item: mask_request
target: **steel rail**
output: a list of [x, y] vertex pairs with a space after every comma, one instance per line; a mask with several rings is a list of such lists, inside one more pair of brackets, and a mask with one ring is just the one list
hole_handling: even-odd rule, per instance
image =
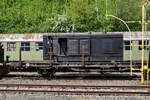
[[102, 86], [98, 85], [100, 86], [90, 85], [54, 85], [40, 84], [0, 84], [0, 87], [5, 87], [3, 86], [8, 87], [47, 87], [58, 88], [62, 88], [60, 87], [65, 88], [113, 88], [128, 89], [150, 89], [150, 86], [109, 86], [111, 85], [107, 86]]
[[97, 95], [150, 95], [150, 92], [121, 92], [123, 91], [119, 92], [105, 91], [58, 91], [44, 90], [10, 90], [0, 89], [0, 92], [19, 92], [19, 93], [23, 92], [23, 93], [27, 92], [30, 93], [28, 92], [35, 93], [46, 93], [61, 94], [76, 94], [80, 95], [87, 94], [94, 95], [92, 94]]

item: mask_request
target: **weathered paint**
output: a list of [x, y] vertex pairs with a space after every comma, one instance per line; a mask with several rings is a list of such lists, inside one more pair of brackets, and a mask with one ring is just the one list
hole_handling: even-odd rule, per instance
[[[0, 42], [17, 42], [24, 41], [28, 42], [33, 41], [43, 41], [43, 35], [46, 34], [59, 34], [57, 33], [42, 33], [38, 34], [34, 33], [36, 34], [0, 34]], [[141, 40], [142, 38], [142, 32], [131, 32], [132, 36], [131, 40], [132, 39], [133, 40]], [[117, 34], [119, 33], [124, 35], [124, 40], [130, 40], [130, 35], [130, 33], [128, 32], [107, 32], [107, 34], [114, 34], [118, 33]], [[90, 32], [84, 32], [82, 33], [59, 33], [62, 34], [87, 34]], [[91, 34], [105, 34], [102, 32], [91, 32]], [[147, 39], [150, 40], [150, 31], [148, 32], [147, 33]]]
[[[132, 36], [131, 34], [131, 40], [142, 40], [142, 32], [131, 32]], [[124, 38], [124, 40], [130, 40], [130, 33], [128, 32], [123, 32]], [[147, 37], [145, 34], [144, 39], [150, 40], [150, 32], [147, 32]]]
[[25, 41], [23, 42], [27, 41], [25, 42], [34, 41], [43, 41], [43, 34], [0, 34], [0, 42], [18, 42]]

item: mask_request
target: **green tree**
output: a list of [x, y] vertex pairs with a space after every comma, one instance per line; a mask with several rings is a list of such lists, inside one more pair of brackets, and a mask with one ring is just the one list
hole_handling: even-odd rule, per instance
[[[124, 24], [123, 24], [119, 21], [113, 18], [108, 18], [107, 19], [106, 14], [111, 14], [128, 21], [137, 20], [141, 20], [141, 9], [143, 2], [143, 0], [0, 0], [0, 33], [34, 33], [55, 32], [77, 32], [98, 31], [103, 31], [104, 29], [108, 31], [128, 31]], [[141, 24], [137, 23], [135, 24], [129, 24], [130, 27], [132, 31], [140, 31], [141, 29]], [[147, 21], [149, 18], [150, 13], [150, 8], [148, 8], [147, 11]]]
[[97, 14], [95, 8], [93, 7], [95, 6], [91, 4], [93, 3], [89, 4], [89, 0], [73, 0], [70, 5], [69, 9], [67, 11], [67, 15], [70, 20], [71, 18], [73, 28], [72, 28], [73, 30], [72, 31], [82, 32], [91, 31], [98, 30], [99, 28], [99, 24], [100, 24], [98, 19], [96, 17]]

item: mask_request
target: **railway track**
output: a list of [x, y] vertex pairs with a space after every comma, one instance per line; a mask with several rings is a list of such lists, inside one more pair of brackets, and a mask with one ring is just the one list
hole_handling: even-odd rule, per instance
[[45, 93], [54, 94], [69, 95], [67, 94], [74, 95], [150, 95], [150, 86], [97, 86], [87, 85], [89, 86], [81, 85], [53, 85], [37, 84], [38, 85], [32, 84], [0, 84], [0, 92], [15, 93], [19, 92], [20, 93]]

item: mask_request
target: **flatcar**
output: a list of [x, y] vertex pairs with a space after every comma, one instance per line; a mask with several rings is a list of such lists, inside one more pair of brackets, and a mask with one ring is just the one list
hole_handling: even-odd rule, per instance
[[102, 65], [98, 64], [100, 62], [105, 62], [109, 63], [110, 62], [123, 61], [123, 34], [89, 34], [91, 33], [83, 34], [74, 34], [76, 33], [70, 34], [65, 34], [48, 34], [43, 36], [43, 60], [49, 60], [50, 62], [51, 67], [48, 69], [47, 70], [43, 69], [40, 68], [39, 74], [40, 72], [42, 75], [46, 74], [44, 75], [52, 76], [53, 74], [56, 70], [60, 71], [64, 70], [65, 72], [69, 70], [70, 71], [78, 71], [79, 69], [86, 70], [95, 69], [99, 71], [103, 68]]

